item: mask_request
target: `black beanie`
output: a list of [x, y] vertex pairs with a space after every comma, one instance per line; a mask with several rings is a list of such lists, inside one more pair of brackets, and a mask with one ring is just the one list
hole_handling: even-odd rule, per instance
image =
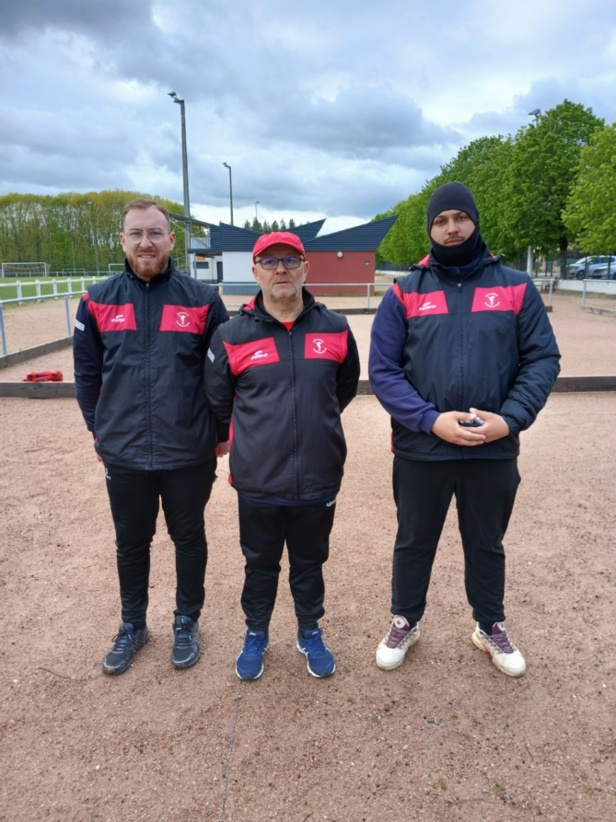
[[427, 209], [427, 231], [430, 236], [432, 224], [437, 215], [446, 210], [453, 209], [465, 212], [471, 219], [478, 230], [479, 226], [479, 213], [472, 194], [468, 188], [459, 182], [451, 182], [443, 185], [435, 190], [430, 199]]
[[434, 219], [442, 212], [451, 209], [465, 212], [473, 222], [475, 227], [472, 233], [463, 243], [450, 247], [436, 243], [432, 238], [431, 255], [437, 262], [446, 267], [466, 267], [480, 260], [483, 255], [488, 251], [480, 232], [479, 223], [479, 213], [472, 194], [468, 188], [459, 182], [451, 182], [443, 185], [434, 191], [429, 202], [427, 212], [427, 227], [429, 236]]

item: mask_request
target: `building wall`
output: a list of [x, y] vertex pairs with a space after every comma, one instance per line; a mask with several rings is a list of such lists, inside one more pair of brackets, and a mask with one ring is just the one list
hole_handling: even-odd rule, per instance
[[[307, 283], [311, 293], [321, 297], [344, 295], [366, 296], [367, 290], [365, 284], [375, 283], [375, 252], [339, 251], [307, 251], [307, 257], [311, 263]], [[252, 252], [233, 252], [225, 251], [223, 257], [223, 288], [225, 294], [254, 294], [258, 291], [252, 272]], [[319, 288], [318, 283], [327, 284]], [[216, 263], [212, 263], [214, 271]]]
[[[341, 251], [307, 251], [307, 257], [310, 263], [310, 269], [307, 284], [311, 292], [318, 296], [357, 295], [362, 296], [366, 295], [366, 287], [362, 285], [344, 286], [345, 283], [361, 284], [365, 283], [370, 284], [374, 283], [375, 277], [375, 252]], [[322, 287], [318, 289], [318, 283], [335, 284]]]
[[228, 294], [234, 294], [249, 295], [257, 293], [258, 289], [252, 271], [252, 251], [246, 251], [237, 252], [229, 251], [225, 251], [221, 258], [223, 262], [223, 293]]

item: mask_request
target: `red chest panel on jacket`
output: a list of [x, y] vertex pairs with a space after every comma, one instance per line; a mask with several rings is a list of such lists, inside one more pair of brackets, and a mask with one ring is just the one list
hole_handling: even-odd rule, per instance
[[281, 361], [273, 338], [263, 339], [236, 345], [225, 342], [224, 343], [232, 373], [236, 376], [250, 368], [277, 363]]
[[165, 305], [163, 308], [160, 326], [160, 331], [165, 332], [173, 331], [182, 332], [187, 332], [202, 335], [205, 328], [209, 306], [187, 307], [176, 305]]
[[408, 293], [402, 293], [397, 284], [393, 287], [397, 290], [397, 295], [405, 307], [407, 319], [426, 315], [445, 314], [449, 314], [445, 295], [442, 291], [426, 293], [420, 293], [416, 292]]
[[348, 350], [348, 341], [347, 343], [348, 331], [343, 332], [329, 333], [309, 333], [305, 335], [304, 353], [305, 359], [326, 359], [335, 361], [341, 363], [345, 360]]
[[[187, 307], [176, 305], [164, 305], [159, 330], [163, 332], [173, 331], [194, 333], [202, 335], [205, 328], [209, 306]], [[99, 331], [104, 332], [124, 331], [137, 329], [134, 304], [114, 305], [103, 304], [90, 301], [87, 306], [96, 319]]]
[[511, 311], [517, 316], [520, 312], [523, 302], [526, 286], [525, 284], [514, 286], [500, 286], [489, 288], [476, 288], [474, 294], [471, 312], [498, 311]]
[[115, 305], [111, 305], [94, 302], [90, 300], [88, 303], [88, 308], [95, 318], [100, 332], [117, 332], [130, 330], [133, 331], [137, 328], [133, 304]]

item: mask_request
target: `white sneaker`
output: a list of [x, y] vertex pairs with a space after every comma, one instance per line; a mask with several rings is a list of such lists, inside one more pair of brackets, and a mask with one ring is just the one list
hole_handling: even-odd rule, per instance
[[376, 656], [376, 665], [384, 670], [393, 670], [401, 665], [409, 648], [417, 642], [420, 636], [419, 622], [412, 629], [406, 617], [395, 615], [393, 619], [388, 633], [377, 647]]
[[471, 638], [475, 646], [490, 655], [493, 663], [499, 670], [507, 675], [514, 677], [522, 676], [526, 670], [526, 663], [521, 653], [510, 639], [504, 624], [498, 622], [493, 624], [491, 635], [486, 634], [477, 623]]

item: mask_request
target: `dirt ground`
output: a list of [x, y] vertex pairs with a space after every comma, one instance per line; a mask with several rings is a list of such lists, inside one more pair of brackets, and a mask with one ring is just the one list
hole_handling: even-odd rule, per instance
[[[286, 822], [359, 822], [548, 820], [557, 822], [609, 822], [616, 819], [615, 502], [614, 478], [616, 394], [555, 394], [523, 440], [520, 467], [523, 480], [506, 541], [508, 562], [507, 625], [527, 659], [527, 675], [517, 680], [504, 677], [469, 641], [474, 626], [464, 594], [462, 556], [453, 510], [447, 520], [435, 566], [421, 638], [401, 668], [387, 674], [376, 667], [373, 654], [389, 623], [390, 571], [396, 518], [390, 490], [389, 420], [373, 396], [359, 396], [343, 414], [350, 451], [326, 571], [325, 637], [337, 658], [337, 673], [328, 680], [314, 680], [294, 645], [295, 621], [284, 568], [264, 675], [258, 682], [239, 682], [233, 668], [245, 632], [239, 600], [244, 568], [237, 536], [235, 493], [228, 484], [225, 458], [205, 514], [210, 551], [202, 626], [203, 658], [196, 667], [179, 673], [170, 664], [174, 579], [173, 553], [162, 520], [153, 547], [149, 621], [152, 637], [128, 672], [117, 678], [102, 676], [99, 664], [120, 622], [112, 527], [101, 468], [74, 400], [0, 399], [0, 579], [3, 640], [0, 649], [0, 819], [4, 822], [220, 822], [282, 820]], [[552, 320], [563, 355], [563, 375], [616, 375], [616, 318], [580, 312], [578, 295], [555, 296]], [[9, 351], [66, 335], [62, 304], [4, 310]], [[0, 371], [0, 380], [20, 380], [30, 369], [59, 368], [73, 380], [69, 349]], [[352, 316], [365, 373], [370, 317]]]

